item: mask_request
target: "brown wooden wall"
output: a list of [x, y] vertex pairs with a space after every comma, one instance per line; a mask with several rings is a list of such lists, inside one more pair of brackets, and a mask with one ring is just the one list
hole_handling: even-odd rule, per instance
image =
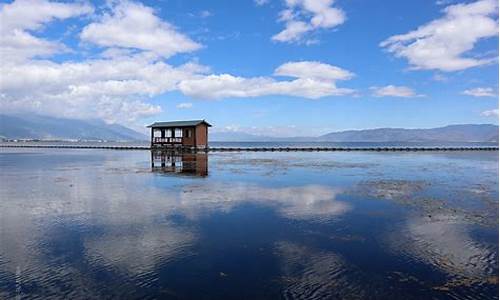
[[208, 127], [204, 124], [203, 123], [196, 126], [196, 146], [208, 147]]
[[[187, 128], [183, 128], [183, 140], [182, 144], [185, 146], [195, 146], [195, 142], [196, 128], [194, 127], [185, 127]], [[189, 129], [191, 132], [191, 137], [189, 138], [187, 137], [188, 133], [187, 132]]]

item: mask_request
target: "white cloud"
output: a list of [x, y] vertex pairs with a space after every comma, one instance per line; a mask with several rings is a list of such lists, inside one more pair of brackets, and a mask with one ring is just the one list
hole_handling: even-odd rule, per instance
[[[180, 81], [179, 88], [186, 95], [198, 98], [215, 99], [234, 97], [255, 97], [269, 95], [284, 95], [302, 97], [315, 99], [327, 96], [345, 95], [353, 93], [353, 90], [336, 87], [335, 80], [346, 80], [354, 76], [350, 72], [334, 66], [317, 62], [291, 62], [283, 64], [275, 70], [275, 75], [295, 77], [297, 79], [279, 81], [269, 77], [252, 77], [248, 78], [235, 76], [228, 74], [202, 76], [197, 78]], [[307, 70], [313, 66], [317, 70]]]
[[44, 0], [18, 0], [8, 4], [1, 5], [0, 18], [2, 21], [2, 31], [10, 31], [18, 29], [25, 30], [36, 30], [41, 28], [46, 23], [59, 19], [61, 20], [90, 13], [94, 10], [92, 7], [86, 4], [80, 3], [64, 3], [52, 2]]
[[285, 29], [272, 37], [272, 40], [280, 42], [303, 42], [306, 33], [314, 31], [318, 29], [331, 29], [345, 22], [345, 14], [341, 9], [333, 7], [334, 0], [286, 0], [286, 8], [280, 12], [280, 16], [278, 20], [281, 22], [285, 22]]
[[188, 102], [189, 103], [180, 103], [176, 105], [176, 108], [181, 109], [188, 109], [193, 107], [193, 104]]
[[495, 19], [498, 8], [498, 0], [482, 0], [469, 4], [459, 4], [446, 7], [443, 11], [445, 15], [418, 28], [405, 34], [395, 35], [382, 42], [380, 46], [385, 48], [397, 57], [406, 58], [413, 69], [434, 69], [448, 72], [461, 70], [486, 64], [491, 62], [496, 58], [482, 58], [464, 55], [473, 49], [476, 43], [482, 39], [498, 35], [498, 23]]
[[262, 6], [269, 3], [269, 0], [254, 0], [255, 4], [258, 6]]
[[303, 61], [299, 62], [292, 62], [286, 63], [280, 66], [275, 70], [274, 75], [285, 76], [300, 78], [308, 78], [327, 81], [332, 80], [347, 80], [352, 78], [354, 74], [348, 71], [335, 66], [315, 61]]
[[309, 24], [302, 21], [288, 21], [285, 29], [272, 37], [272, 40], [282, 42], [296, 42], [301, 40], [304, 34], [312, 30], [311, 26]]
[[207, 10], [204, 10], [200, 12], [200, 17], [202, 18], [206, 18], [214, 15], [213, 14], [213, 13]]
[[161, 111], [160, 107], [143, 101], [147, 98], [177, 89], [178, 82], [205, 70], [205, 68], [192, 63], [176, 67], [171, 66], [161, 61], [152, 61], [140, 55], [82, 61], [78, 62], [55, 63], [48, 61], [32, 61], [28, 64], [2, 65], [3, 76], [0, 85], [1, 94], [0, 109], [6, 111], [10, 110], [33, 111], [46, 114], [80, 118], [98, 117], [111, 122], [132, 122], [139, 118], [156, 114]]
[[0, 56], [3, 61], [14, 62], [23, 61], [30, 58], [40, 56], [47, 56], [67, 50], [66, 46], [58, 42], [40, 38], [33, 35], [33, 31], [41, 30], [45, 24], [57, 20], [61, 20], [79, 16], [91, 13], [93, 9], [90, 5], [78, 3], [60, 3], [41, 0], [20, 0], [7, 4], [3, 4], [0, 8], [0, 18], [1, 22], [0, 31]]
[[179, 32], [169, 23], [164, 21], [156, 16], [153, 9], [138, 3], [123, 1], [112, 6], [112, 12], [101, 16], [99, 21], [89, 24], [82, 30], [81, 39], [104, 47], [117, 47], [137, 49], [149, 51], [166, 58], [178, 53], [189, 52], [199, 49], [201, 45], [191, 40], [190, 38]]
[[[116, 47], [106, 48], [98, 58], [59, 62], [49, 60], [52, 55], [66, 49], [66, 45], [33, 35], [28, 30], [37, 30], [41, 32], [44, 26], [58, 19], [64, 19], [89, 13], [94, 9], [88, 5], [41, 1], [30, 1], [22, 0], [0, 6], [0, 14], [2, 21], [0, 46], [2, 57], [0, 65], [0, 111], [5, 112], [32, 112], [71, 118], [100, 118], [110, 122], [119, 122], [131, 125], [138, 119], [156, 114], [161, 111], [160, 106], [148, 103], [149, 98], [176, 89], [179, 81], [204, 74], [208, 69], [196, 63], [189, 63], [176, 67], [167, 64], [150, 48], [146, 37], [145, 46], [141, 49], [130, 49], [118, 43]], [[151, 34], [158, 33], [159, 40], [164, 39], [166, 24], [153, 15], [152, 9], [129, 2], [122, 2], [110, 7], [116, 11], [101, 18], [99, 25], [108, 25], [121, 17], [127, 22], [136, 17], [146, 22], [136, 26], [142, 29], [159, 27]], [[169, 55], [174, 54], [178, 49], [170, 50]], [[118, 20], [116, 24], [125, 25]], [[166, 49], [161, 55], [167, 55]], [[47, 56], [41, 60], [40, 55]]]
[[497, 117], [498, 119], [499, 111], [498, 109], [490, 109], [492, 110], [487, 110], [482, 112], [481, 115], [487, 117]]
[[448, 5], [454, 2], [454, 0], [437, 0], [436, 3], [436, 5]]
[[475, 88], [469, 89], [463, 91], [462, 94], [463, 94], [476, 97], [495, 97], [496, 95], [495, 90], [494, 92], [493, 88], [487, 87], [479, 87]]
[[388, 86], [380, 87], [372, 87], [369, 89], [373, 90], [373, 96], [378, 97], [407, 97], [405, 98], [414, 97], [420, 97], [423, 95], [416, 94], [414, 90], [410, 88], [405, 86], [401, 86], [387, 85]]

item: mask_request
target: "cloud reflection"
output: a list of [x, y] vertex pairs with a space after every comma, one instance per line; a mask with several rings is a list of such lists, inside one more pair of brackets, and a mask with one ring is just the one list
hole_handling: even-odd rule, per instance
[[360, 299], [366, 297], [365, 292], [366, 286], [360, 284], [356, 277], [359, 273], [348, 265], [342, 257], [333, 252], [328, 252], [314, 249], [307, 246], [285, 241], [277, 242], [275, 250], [281, 262], [283, 291], [283, 297], [287, 299], [306, 299], [351, 298]]
[[188, 185], [183, 187], [180, 196], [180, 203], [175, 208], [189, 217], [194, 218], [199, 215], [214, 211], [229, 211], [236, 206], [243, 203], [251, 203], [273, 207], [283, 216], [290, 219], [311, 220], [315, 221], [329, 219], [340, 215], [350, 210], [351, 206], [348, 203], [336, 200], [336, 196], [341, 192], [339, 190], [320, 185], [309, 185], [294, 187], [283, 187], [279, 188], [265, 187], [252, 184], [232, 183], [228, 186], [227, 182], [207, 185]]
[[91, 264], [95, 264], [112, 268], [117, 268], [129, 274], [139, 275], [143, 276], [152, 271], [159, 263], [167, 263], [171, 260], [179, 256], [186, 255], [187, 248], [192, 245], [195, 238], [195, 234], [182, 228], [177, 228], [173, 226], [146, 226], [137, 231], [129, 230], [121, 230], [108, 234], [104, 237], [92, 238], [87, 240], [85, 243], [86, 254]]
[[457, 216], [445, 215], [435, 215], [430, 219], [426, 217], [410, 219], [403, 230], [397, 236], [392, 238], [392, 244], [399, 251], [410, 257], [431, 265], [453, 276], [467, 277], [472, 278], [484, 278], [495, 274], [492, 268], [497, 260], [497, 255], [495, 250], [482, 244], [474, 239], [468, 230], [467, 224]]

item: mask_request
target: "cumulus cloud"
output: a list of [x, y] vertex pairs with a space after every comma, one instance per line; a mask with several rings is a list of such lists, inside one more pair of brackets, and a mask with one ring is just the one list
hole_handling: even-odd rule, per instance
[[482, 112], [481, 115], [487, 117], [497, 117], [498, 119], [499, 111], [498, 109], [490, 109], [492, 110], [487, 110]]
[[379, 44], [397, 57], [406, 58], [413, 69], [433, 69], [447, 72], [456, 71], [488, 64], [496, 58], [481, 58], [466, 54], [473, 49], [476, 43], [483, 39], [493, 37], [498, 34], [498, 23], [495, 18], [498, 8], [498, 0], [482, 0], [468, 4], [460, 4], [448, 6], [443, 10], [444, 16], [421, 26], [417, 29], [404, 34], [394, 35]]
[[[111, 45], [98, 55], [76, 61], [51, 61], [53, 55], [66, 50], [66, 45], [43, 38], [43, 28], [55, 20], [62, 20], [87, 14], [94, 10], [91, 6], [79, 3], [65, 3], [37, 0], [19, 0], [0, 7], [0, 15], [2, 22], [0, 33], [0, 49], [2, 56], [0, 67], [0, 110], [4, 112], [32, 112], [62, 117], [81, 118], [100, 118], [106, 121], [133, 124], [136, 120], [162, 112], [160, 106], [148, 103], [148, 98], [177, 89], [177, 84], [184, 79], [203, 74], [208, 68], [195, 63], [188, 63], [178, 66], [168, 65], [163, 59], [178, 52], [191, 51], [187, 46], [196, 44], [175, 31], [172, 26], [158, 19], [151, 8], [131, 2], [117, 2], [111, 6], [111, 12], [102, 16], [86, 27], [84, 36], [102, 46]], [[166, 44], [158, 48], [153, 40]], [[137, 21], [133, 29], [128, 27], [132, 21]], [[120, 41], [130, 36], [129, 44]], [[33, 35], [33, 29], [42, 34]], [[172, 39], [166, 38], [171, 33]]]
[[202, 46], [195, 42], [188, 37], [178, 31], [169, 23], [156, 16], [153, 9], [138, 3], [123, 1], [113, 6], [111, 12], [102, 15], [98, 21], [90, 24], [83, 28], [81, 35], [81, 40], [105, 47], [118, 47], [138, 49], [152, 52], [163, 57], [169, 57], [177, 53], [190, 52], [198, 49]]
[[332, 65], [327, 64], [314, 61], [303, 61], [299, 62], [289, 62], [282, 65], [277, 68], [274, 73], [275, 75], [302, 78], [309, 78], [313, 79], [326, 81], [333, 80], [347, 80], [352, 78], [354, 74], [348, 71]]
[[314, 62], [302, 61], [304, 62], [292, 62], [286, 63], [280, 66], [275, 70], [274, 75], [293, 77], [296, 79], [279, 81], [271, 77], [252, 77], [248, 78], [235, 76], [229, 74], [211, 75], [181, 81], [179, 85], [180, 91], [189, 96], [199, 98], [216, 99], [232, 97], [255, 97], [269, 95], [282, 95], [302, 97], [313, 99], [329, 96], [335, 96], [351, 94], [354, 90], [336, 87], [336, 81], [350, 79], [353, 75], [352, 73], [335, 66]]
[[152, 61], [140, 56], [122, 56], [115, 58], [106, 58], [76, 62], [57, 63], [48, 61], [38, 61], [34, 60], [29, 64], [2, 66], [3, 74], [0, 86], [2, 93], [1, 109], [5, 111], [35, 111], [39, 113], [69, 117], [83, 118], [98, 117], [110, 122], [132, 122], [142, 117], [150, 116], [161, 112], [161, 107], [144, 102], [144, 99], [170, 91], [175, 90], [179, 81], [186, 78], [190, 78], [196, 72], [203, 71], [204, 67], [191, 63], [175, 67], [160, 61]]
[[93, 7], [89, 5], [80, 3], [64, 3], [52, 2], [41, 0], [18, 0], [1, 6], [0, 15], [1, 24], [0, 29], [0, 56], [4, 62], [16, 62], [23, 61], [30, 58], [40, 56], [47, 56], [67, 50], [66, 46], [58, 42], [40, 38], [34, 35], [34, 31], [41, 30], [45, 24], [57, 20], [61, 20], [88, 14], [93, 11]]
[[468, 89], [463, 91], [462, 94], [477, 97], [495, 97], [496, 95], [495, 90], [494, 92], [493, 88], [485, 87], [478, 87], [476, 88]]
[[387, 85], [388, 86], [380, 87], [373, 87], [369, 88], [373, 91], [373, 96], [378, 97], [403, 97], [407, 98], [414, 97], [419, 97], [423, 95], [416, 94], [414, 90], [410, 88], [405, 86], [401, 86]]
[[331, 29], [343, 23], [346, 18], [343, 10], [333, 7], [334, 0], [286, 0], [286, 8], [280, 12], [279, 21], [285, 23], [285, 29], [273, 36], [271, 40], [279, 42], [303, 42], [306, 34], [321, 29]]

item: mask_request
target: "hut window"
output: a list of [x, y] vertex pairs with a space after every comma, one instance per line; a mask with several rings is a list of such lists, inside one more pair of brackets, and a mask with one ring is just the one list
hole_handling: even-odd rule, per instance
[[154, 137], [161, 137], [161, 130], [157, 129], [154, 129], [153, 132]]
[[165, 137], [172, 137], [172, 130], [170, 129], [166, 129], [166, 131], [165, 129], [166, 133]]
[[183, 134], [182, 129], [178, 128], [176, 128], [175, 131], [175, 137], [183, 137]]
[[186, 129], [186, 137], [191, 138], [191, 130], [190, 129]]

